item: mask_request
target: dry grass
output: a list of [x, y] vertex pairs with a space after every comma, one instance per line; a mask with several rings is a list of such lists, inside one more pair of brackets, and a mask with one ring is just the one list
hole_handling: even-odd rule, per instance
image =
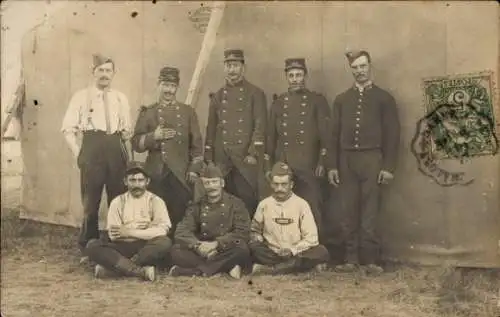
[[162, 274], [159, 281], [151, 284], [130, 279], [100, 280], [93, 279], [91, 271], [76, 264], [79, 255], [75, 245], [77, 234], [75, 229], [20, 220], [14, 202], [18, 201], [18, 192], [12, 182], [7, 182], [12, 185], [8, 191], [2, 185], [1, 254], [1, 306], [2, 316], [48, 316], [52, 317], [81, 316], [203, 316], [274, 317], [278, 316], [391, 317], [500, 317], [500, 309], [497, 305], [500, 276], [498, 271], [484, 270], [396, 266], [379, 277], [367, 277], [360, 274], [353, 275], [330, 272], [278, 277], [246, 277], [239, 281], [232, 280], [224, 276], [209, 279], [197, 278], [170, 278]]
[[317, 275], [311, 274], [277, 277], [255, 277], [251, 280], [247, 277], [237, 282], [224, 276], [209, 279], [197, 278], [170, 278], [162, 274], [160, 280], [152, 284], [128, 279], [106, 280], [95, 280], [89, 270], [75, 265], [79, 254], [74, 247], [77, 232], [73, 229], [19, 220], [15, 211], [3, 209], [2, 214], [1, 230], [2, 252], [2, 286], [1, 307], [3, 316], [144, 316], [273, 316], [418, 317], [457, 316], [498, 317], [500, 312], [497, 306], [498, 272], [486, 270], [435, 268], [398, 267], [378, 277], [368, 277], [361, 275], [345, 275], [328, 272]]

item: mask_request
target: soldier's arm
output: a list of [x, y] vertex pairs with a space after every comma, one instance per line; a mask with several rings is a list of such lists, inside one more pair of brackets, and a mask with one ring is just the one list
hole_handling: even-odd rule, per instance
[[397, 159], [400, 140], [400, 124], [396, 102], [391, 95], [387, 94], [384, 103], [382, 110], [382, 141], [383, 163], [382, 169], [389, 172], [394, 173]]
[[247, 243], [249, 239], [250, 227], [250, 220], [248, 212], [243, 202], [237, 200], [233, 202], [232, 206], [233, 210], [233, 226], [231, 231], [224, 235], [217, 237], [216, 240], [218, 243], [217, 250], [225, 250], [231, 246], [236, 244], [243, 243]]
[[171, 227], [171, 222], [169, 217], [168, 210], [165, 203], [161, 198], [156, 196], [151, 200], [152, 206], [152, 217], [151, 222], [149, 227], [145, 229], [133, 229], [129, 230], [129, 235], [132, 237], [143, 240], [150, 240], [162, 236], [166, 236], [168, 232]]
[[178, 242], [192, 249], [196, 249], [200, 242], [200, 241], [195, 234], [197, 230], [196, 213], [197, 215], [197, 205], [192, 204], [188, 207], [186, 211], [186, 215], [184, 217], [181, 222], [179, 222], [176, 228], [174, 237], [176, 242]]
[[[253, 96], [253, 100], [252, 107], [254, 126], [250, 145], [248, 150], [248, 154], [255, 157], [258, 154], [255, 148], [255, 142], [260, 142], [265, 143], [265, 138], [267, 126], [267, 102], [265, 93], [259, 89]], [[264, 144], [261, 145], [264, 146]]]
[[75, 157], [79, 154], [80, 146], [78, 140], [77, 135], [80, 131], [81, 124], [80, 119], [80, 109], [83, 102], [85, 102], [84, 97], [81, 93], [74, 94], [69, 103], [68, 108], [63, 119], [61, 130], [65, 138], [68, 145], [73, 153]]
[[154, 129], [151, 129], [148, 124], [149, 118], [148, 119], [150, 110], [146, 107], [142, 106], [137, 120], [135, 126], [133, 135], [131, 141], [133, 150], [139, 153], [142, 153], [148, 150], [153, 150], [158, 148], [158, 144], [154, 138]]
[[340, 101], [338, 97], [334, 99], [333, 105], [331, 123], [331, 131], [330, 129], [331, 136], [331, 140], [330, 140], [327, 152], [327, 161], [326, 165], [328, 170], [338, 169], [338, 156], [340, 137], [341, 107]]
[[213, 149], [215, 141], [216, 131], [218, 118], [217, 117], [217, 108], [216, 94], [211, 93], [210, 96], [209, 108], [208, 119], [206, 130], [205, 140], [204, 157], [205, 161], [209, 162], [214, 160], [214, 154]]
[[300, 226], [301, 236], [301, 240], [296, 243], [291, 249], [293, 256], [306, 250], [319, 244], [318, 232], [316, 224], [312, 213], [310, 207], [307, 202], [303, 202], [303, 204], [301, 207]]
[[202, 167], [203, 159], [203, 145], [201, 133], [198, 119], [196, 111], [192, 108], [190, 108], [191, 113], [190, 118], [189, 126], [190, 132], [189, 138], [190, 150], [189, 148], [190, 153], [191, 163], [189, 167], [189, 172], [199, 173]]
[[263, 241], [263, 234], [264, 224], [263, 211], [264, 207], [261, 201], [258, 206], [251, 222], [250, 231], [250, 240], [253, 241]]
[[330, 129], [331, 131], [331, 115], [328, 103], [326, 99], [323, 95], [318, 94], [317, 101], [317, 111], [316, 111], [320, 143], [320, 147], [319, 160], [318, 165], [325, 166], [326, 157], [328, 150], [330, 142], [331, 134]]

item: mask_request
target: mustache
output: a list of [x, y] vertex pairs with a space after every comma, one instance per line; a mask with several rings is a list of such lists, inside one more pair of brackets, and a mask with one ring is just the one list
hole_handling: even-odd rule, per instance
[[106, 76], [102, 76], [98, 79], [102, 80], [104, 79], [108, 79], [109, 81], [110, 78]]

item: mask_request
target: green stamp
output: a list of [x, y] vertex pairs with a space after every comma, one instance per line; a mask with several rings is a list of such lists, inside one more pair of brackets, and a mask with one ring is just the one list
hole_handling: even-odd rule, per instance
[[418, 121], [416, 134], [412, 142], [412, 151], [417, 159], [420, 171], [432, 178], [439, 184], [443, 186], [451, 186], [459, 184], [468, 184], [473, 181], [466, 178], [464, 173], [446, 171], [438, 166], [438, 161], [446, 159], [453, 159], [463, 161], [474, 157], [486, 155], [496, 155], [499, 148], [496, 123], [499, 114], [495, 112], [493, 97], [493, 75], [490, 71], [476, 74], [459, 75], [436, 78], [424, 79], [423, 86], [426, 113], [425, 117]]

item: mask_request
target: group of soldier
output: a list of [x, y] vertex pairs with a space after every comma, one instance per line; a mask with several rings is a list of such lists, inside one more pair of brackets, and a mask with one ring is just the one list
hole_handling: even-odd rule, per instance
[[[74, 93], [63, 121], [62, 131], [77, 161], [81, 177], [81, 192], [84, 214], [79, 243], [83, 258], [96, 263], [95, 274], [99, 276], [116, 273], [154, 280], [156, 264], [167, 261], [171, 264], [170, 275], [212, 275], [225, 272], [238, 279], [244, 271], [280, 273], [312, 269], [323, 271], [329, 259], [328, 250], [318, 242], [323, 228], [334, 227], [328, 215], [334, 203], [339, 234], [336, 243], [345, 247], [345, 255], [336, 270], [349, 273], [362, 268], [369, 273], [380, 273], [380, 244], [376, 229], [381, 185], [391, 182], [396, 166], [400, 129], [396, 102], [388, 92], [373, 84], [371, 77], [371, 57], [367, 51], [350, 51], [346, 55], [355, 80], [352, 86], [336, 97], [331, 108], [323, 95], [305, 88], [308, 72], [304, 57], [285, 59], [285, 72], [289, 87], [288, 91], [274, 98], [269, 110], [265, 92], [244, 77], [245, 57], [241, 49], [229, 49], [224, 52], [225, 85], [210, 96], [204, 146], [196, 112], [192, 107], [175, 100], [181, 73], [174, 67], [164, 67], [159, 71], [157, 103], [142, 107], [133, 129], [128, 101], [124, 94], [110, 87], [115, 71], [114, 61], [108, 57], [94, 54], [93, 73], [96, 84]], [[101, 195], [105, 187], [108, 199], [107, 234], [100, 235], [98, 224]], [[328, 189], [323, 188], [329, 183], [338, 191], [338, 200], [328, 200]], [[148, 153], [145, 164], [132, 160], [133, 152]]]

